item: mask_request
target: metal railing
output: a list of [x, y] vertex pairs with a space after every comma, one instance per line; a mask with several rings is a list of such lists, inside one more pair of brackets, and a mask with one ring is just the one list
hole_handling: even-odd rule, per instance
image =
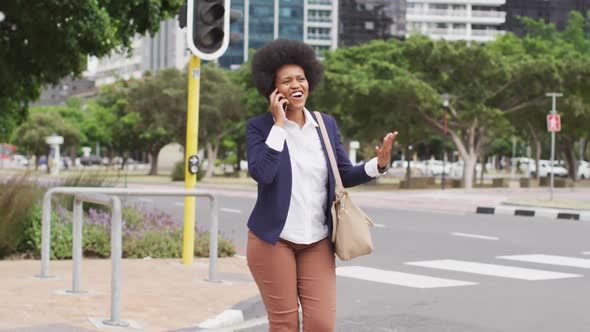
[[71, 293], [86, 293], [80, 290], [81, 263], [82, 259], [83, 215], [83, 202], [89, 202], [108, 206], [112, 207], [111, 218], [111, 318], [103, 321], [103, 324], [113, 326], [126, 327], [130, 324], [120, 319], [121, 280], [120, 276], [122, 253], [122, 207], [120, 199], [115, 196], [109, 196], [98, 194], [88, 194], [84, 193], [75, 195], [73, 210], [73, 267], [72, 288]]
[[213, 194], [193, 189], [141, 189], [90, 187], [55, 187], [46, 192], [43, 199], [41, 270], [39, 278], [50, 278], [49, 274], [51, 227], [51, 199], [54, 194], [74, 195], [73, 220], [73, 246], [72, 250], [73, 266], [72, 288], [71, 293], [84, 293], [80, 289], [81, 264], [82, 254], [83, 202], [90, 202], [98, 204], [112, 206], [111, 223], [111, 318], [102, 322], [108, 325], [125, 327], [130, 324], [120, 320], [120, 276], [122, 253], [122, 208], [119, 196], [178, 196], [205, 197], [209, 199], [211, 204], [211, 216], [209, 254], [209, 274], [208, 281], [219, 282], [217, 278], [218, 233], [218, 206], [217, 199]]

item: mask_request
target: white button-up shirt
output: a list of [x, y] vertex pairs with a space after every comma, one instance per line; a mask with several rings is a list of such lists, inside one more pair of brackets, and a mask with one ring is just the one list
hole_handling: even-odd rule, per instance
[[[272, 149], [281, 152], [286, 141], [289, 151], [292, 173], [292, 189], [289, 209], [285, 225], [280, 235], [281, 239], [300, 244], [310, 244], [322, 240], [328, 236], [328, 226], [325, 222], [325, 211], [327, 203], [327, 185], [329, 168], [323, 150], [319, 135], [316, 129], [320, 127], [308, 110], [304, 108], [305, 124], [300, 128], [298, 124], [289, 120], [285, 121], [285, 127], [273, 126], [267, 138], [266, 143]], [[380, 175], [377, 164], [377, 158], [373, 158], [365, 164], [365, 172], [372, 177], [376, 177]]]

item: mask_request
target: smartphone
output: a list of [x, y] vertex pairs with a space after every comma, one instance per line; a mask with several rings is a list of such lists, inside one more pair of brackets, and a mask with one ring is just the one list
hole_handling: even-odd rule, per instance
[[[289, 103], [285, 103], [284, 105], [283, 103], [283, 109], [286, 113], [287, 109], [287, 104]], [[278, 100], [281, 101], [286, 98], [282, 97]]]

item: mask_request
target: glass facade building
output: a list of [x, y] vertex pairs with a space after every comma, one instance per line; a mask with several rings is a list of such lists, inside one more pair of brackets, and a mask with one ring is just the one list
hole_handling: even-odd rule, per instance
[[326, 49], [335, 49], [337, 45], [338, 0], [232, 0], [232, 9], [242, 12], [242, 17], [231, 25], [231, 30], [234, 37], [227, 51], [219, 60], [220, 65], [227, 68], [232, 68], [240, 65], [248, 60], [248, 50], [256, 49], [273, 40], [278, 38], [302, 41], [310, 45], [319, 53]]
[[527, 17], [535, 19], [541, 19], [547, 23], [554, 23], [559, 31], [563, 30], [566, 27], [570, 12], [575, 10], [584, 13], [590, 10], [590, 0], [508, 0], [504, 8], [507, 14], [506, 21], [504, 26], [505, 30], [510, 31], [519, 36], [525, 35], [525, 25], [520, 21], [519, 17]]

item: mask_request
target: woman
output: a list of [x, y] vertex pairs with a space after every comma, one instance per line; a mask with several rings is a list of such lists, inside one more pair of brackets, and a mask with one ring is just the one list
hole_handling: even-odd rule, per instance
[[[268, 316], [271, 331], [299, 331], [298, 301], [302, 305], [304, 331], [320, 332], [334, 330], [336, 313], [336, 294], [335, 257], [330, 238], [332, 228], [330, 210], [335, 197], [335, 182], [315, 115], [305, 108], [307, 98], [323, 77], [323, 69], [312, 48], [301, 42], [286, 40], [276, 40], [259, 49], [253, 58], [252, 71], [256, 87], [261, 94], [269, 98], [269, 111], [248, 120], [246, 133], [249, 174], [258, 182], [258, 198], [248, 222], [247, 262], [251, 272], [259, 288]], [[390, 161], [391, 145], [397, 133], [388, 133], [383, 140], [383, 147], [376, 147], [377, 157], [363, 165], [353, 166], [349, 160], [342, 144], [337, 124], [331, 116], [322, 114], [337, 161], [338, 169], [345, 187], [355, 186], [369, 181], [385, 172]]]

